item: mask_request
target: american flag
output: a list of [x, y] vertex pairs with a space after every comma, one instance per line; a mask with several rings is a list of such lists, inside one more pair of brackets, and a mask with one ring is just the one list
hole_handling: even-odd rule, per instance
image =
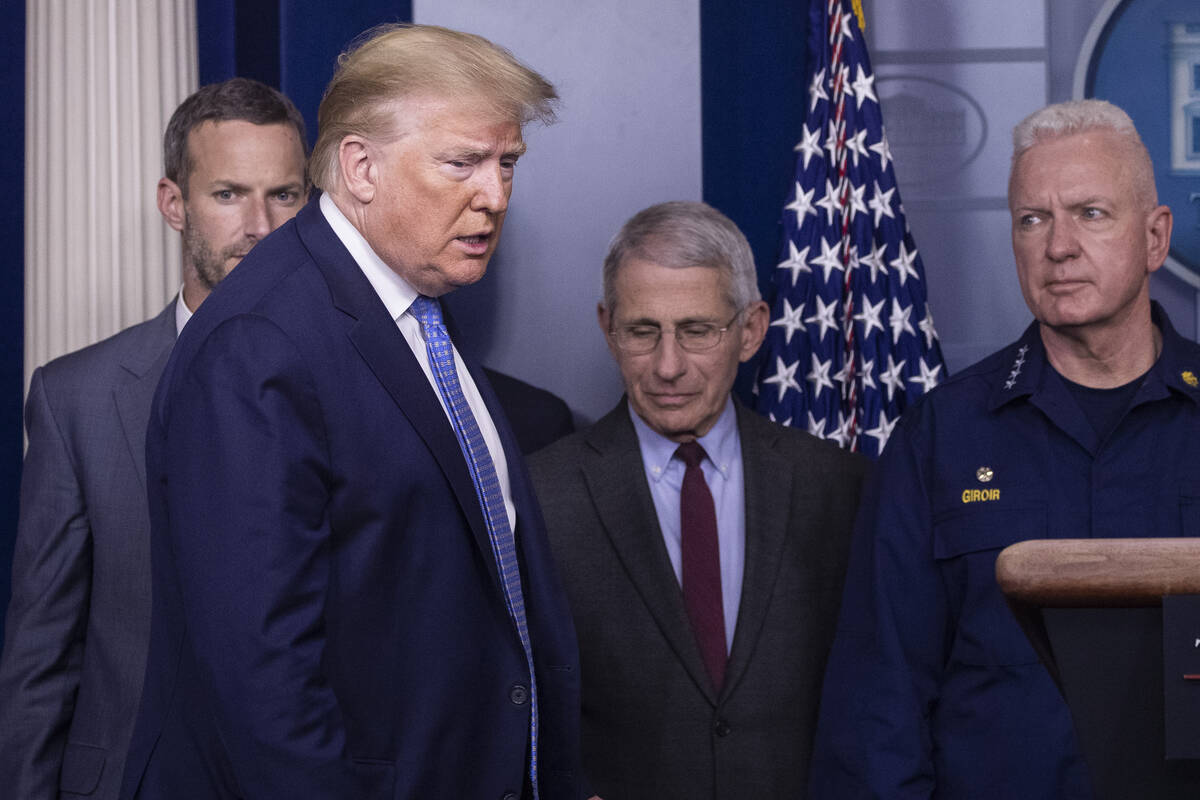
[[772, 419], [838, 442], [843, 447], [877, 458], [903, 410], [945, 376], [943, 359], [926, 297], [924, 269], [904, 215], [864, 39], [849, 0], [812, 0], [810, 11], [808, 103], [796, 160], [794, 188], [783, 211], [784, 242], [773, 278], [773, 307], [757, 389], [757, 409]]

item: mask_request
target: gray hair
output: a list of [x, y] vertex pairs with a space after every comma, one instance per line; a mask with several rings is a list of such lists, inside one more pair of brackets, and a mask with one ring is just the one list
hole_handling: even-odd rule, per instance
[[340, 142], [349, 134], [383, 142], [396, 134], [396, 102], [417, 94], [428, 93], [447, 98], [484, 99], [486, 110], [497, 112], [522, 125], [536, 119], [548, 124], [554, 120], [555, 89], [544, 77], [519, 62], [509, 51], [477, 35], [429, 25], [389, 24], [368, 30], [338, 58], [338, 68], [326, 89], [318, 113], [318, 138], [314, 147], [310, 165], [313, 183], [326, 192], [336, 186]]
[[1036, 111], [1020, 122], [1013, 130], [1013, 147], [1012, 166], [1014, 170], [1019, 157], [1037, 144], [1060, 137], [1094, 131], [1107, 131], [1113, 133], [1128, 146], [1134, 186], [1148, 206], [1157, 206], [1157, 195], [1151, 158], [1132, 120], [1124, 110], [1107, 101], [1095, 99], [1083, 99], [1052, 104]]
[[612, 314], [616, 304], [615, 282], [618, 271], [630, 259], [636, 258], [669, 268], [680, 268], [700, 266], [718, 269], [726, 278], [727, 298], [732, 306], [739, 311], [761, 298], [753, 255], [748, 241], [732, 220], [707, 204], [700, 202], [672, 201], [651, 206], [639, 212], [627, 221], [611, 242], [603, 263], [603, 290], [605, 307]]

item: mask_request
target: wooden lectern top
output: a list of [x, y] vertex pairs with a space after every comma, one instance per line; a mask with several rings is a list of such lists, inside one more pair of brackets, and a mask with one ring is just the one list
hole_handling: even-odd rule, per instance
[[1141, 538], [1137, 539], [1081, 539], [1029, 540], [1011, 545], [1001, 552], [996, 562], [996, 578], [1001, 589], [1011, 602], [1038, 607], [1128, 607], [1161, 605], [1163, 595], [1200, 594], [1200, 538]]

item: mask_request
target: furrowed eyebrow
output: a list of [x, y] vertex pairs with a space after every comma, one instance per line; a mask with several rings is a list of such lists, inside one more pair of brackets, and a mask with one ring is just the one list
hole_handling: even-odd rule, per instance
[[[436, 158], [441, 161], [481, 161], [494, 155], [496, 151], [491, 148], [465, 148], [461, 150], [446, 151], [437, 154]], [[526, 153], [527, 147], [523, 141], [517, 146], [504, 152], [500, 157], [504, 158], [518, 158]]]

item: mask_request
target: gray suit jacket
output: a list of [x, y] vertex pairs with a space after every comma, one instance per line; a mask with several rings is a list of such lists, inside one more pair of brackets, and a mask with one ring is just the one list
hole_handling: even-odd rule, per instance
[[13, 566], [13, 593], [6, 620], [6, 638], [0, 667], [0, 794], [28, 800], [61, 797], [115, 798], [143, 682], [150, 617], [149, 525], [145, 484], [145, 434], [154, 390], [176, 337], [173, 302], [156, 317], [91, 346], [52, 361], [34, 372], [24, 413], [29, 444], [23, 467], [19, 522]]
[[592, 427], [556, 443], [529, 459], [533, 478], [576, 625], [581, 659], [584, 771], [596, 794], [616, 800], [773, 798], [803, 797], [822, 676], [838, 613], [847, 554], [865, 460], [801, 432], [779, 426], [737, 405], [745, 478], [746, 528], [744, 586], [724, 688], [715, 695], [688, 622], [681, 592], [663, 542], [625, 400]]

